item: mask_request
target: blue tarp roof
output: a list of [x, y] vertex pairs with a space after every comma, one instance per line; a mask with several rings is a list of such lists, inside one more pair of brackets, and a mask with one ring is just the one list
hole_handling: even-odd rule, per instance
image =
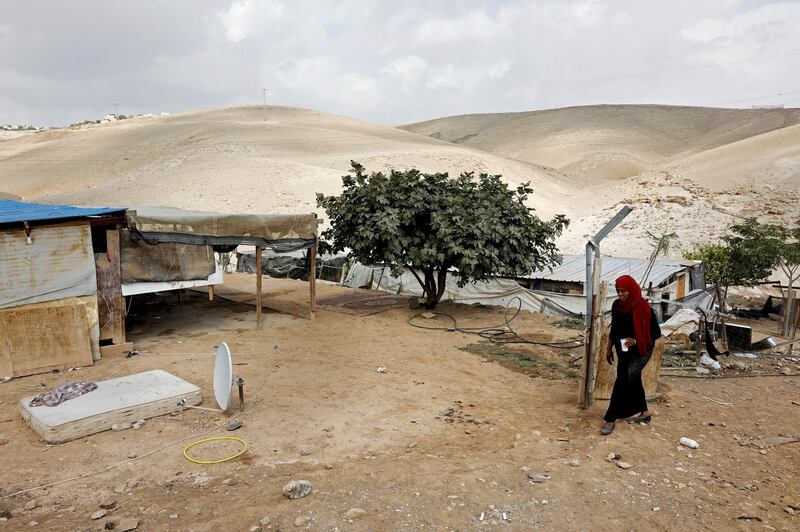
[[7, 199], [2, 199], [0, 203], [0, 225], [5, 224], [25, 221], [29, 222], [45, 220], [54, 220], [75, 219], [126, 212], [125, 208], [90, 208], [60, 205], [31, 203]]

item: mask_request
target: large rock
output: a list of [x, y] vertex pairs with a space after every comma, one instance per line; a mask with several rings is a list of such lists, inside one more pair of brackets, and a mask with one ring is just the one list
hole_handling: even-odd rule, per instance
[[295, 499], [302, 498], [310, 494], [312, 487], [310, 482], [306, 480], [292, 480], [283, 487], [283, 494], [290, 499]]

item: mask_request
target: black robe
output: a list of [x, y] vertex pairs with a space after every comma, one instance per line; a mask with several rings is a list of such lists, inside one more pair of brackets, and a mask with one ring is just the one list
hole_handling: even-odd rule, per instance
[[[621, 350], [621, 340], [627, 338], [635, 338], [635, 334], [632, 313], [623, 313], [618, 310], [618, 299], [612, 306], [612, 316], [610, 336], [617, 354], [618, 361], [617, 376], [613, 389], [608, 411], [604, 417], [605, 421], [610, 422], [629, 417], [647, 410], [647, 405], [641, 377], [642, 371], [652, 355], [652, 345], [644, 357], [639, 355], [638, 345], [629, 346], [627, 353]], [[650, 332], [653, 342], [662, 336], [655, 313], [651, 308]]]

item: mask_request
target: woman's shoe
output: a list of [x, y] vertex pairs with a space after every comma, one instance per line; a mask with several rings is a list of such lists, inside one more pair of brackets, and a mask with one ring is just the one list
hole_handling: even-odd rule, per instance
[[639, 415], [641, 416], [634, 416], [625, 420], [629, 423], [639, 423], [648, 424], [652, 421], [652, 417], [651, 415], [643, 416]]
[[612, 433], [615, 427], [615, 423], [606, 423], [601, 429], [600, 433], [602, 434], [600, 435], [608, 435]]

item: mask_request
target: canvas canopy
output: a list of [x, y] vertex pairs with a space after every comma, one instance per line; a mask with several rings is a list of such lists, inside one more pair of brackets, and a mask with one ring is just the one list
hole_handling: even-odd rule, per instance
[[167, 207], [138, 207], [128, 211], [129, 225], [138, 237], [152, 243], [166, 242], [223, 246], [231, 246], [245, 244], [268, 247], [277, 251], [284, 252], [310, 248], [315, 243], [317, 235], [316, 214], [290, 215], [243, 214], [232, 214], [211, 212], [191, 211]]

